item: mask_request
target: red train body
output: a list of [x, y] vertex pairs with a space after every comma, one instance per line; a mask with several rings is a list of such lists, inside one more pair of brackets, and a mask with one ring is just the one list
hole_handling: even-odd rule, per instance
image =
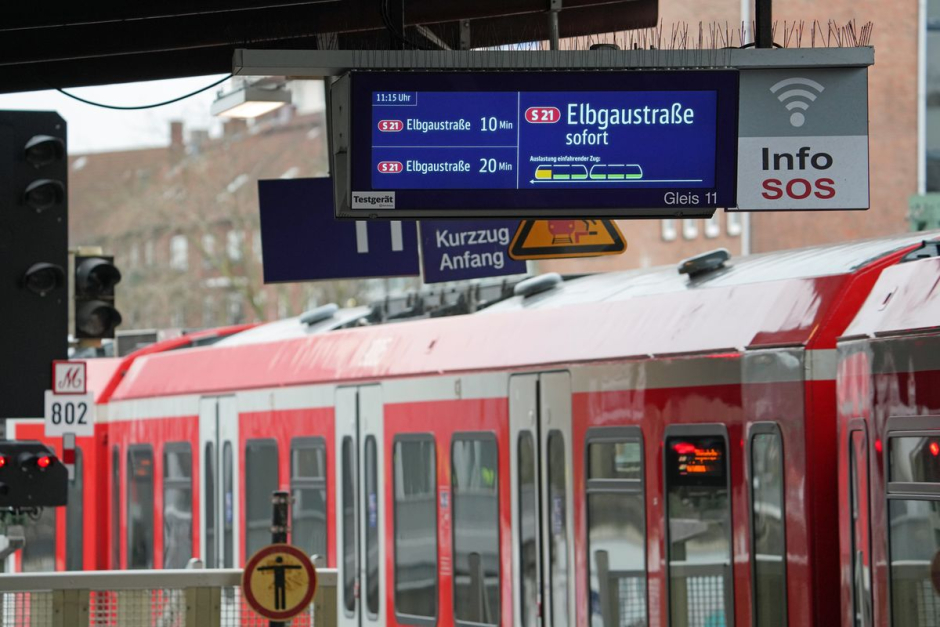
[[[910, 380], [885, 383], [879, 355], [902, 349], [911, 363], [933, 364], [929, 331], [910, 336], [906, 317], [890, 318], [900, 340], [870, 337], [884, 315], [870, 312], [883, 283], [912, 284], [940, 277], [935, 259], [898, 264], [923, 238], [910, 236], [744, 258], [690, 279], [669, 268], [584, 277], [542, 294], [512, 299], [475, 315], [312, 334], [248, 330], [207, 347], [140, 355], [109, 389], [95, 438], [79, 443], [86, 452], [82, 563], [70, 562], [67, 528], [60, 520], [55, 551], [57, 567], [134, 568], [181, 566], [197, 555], [210, 567], [238, 565], [268, 540], [271, 489], [294, 492], [293, 542], [340, 569], [341, 624], [668, 625], [691, 627], [853, 624], [853, 525], [868, 535], [872, 548], [860, 558], [874, 594], [870, 624], [887, 624], [884, 483], [874, 462], [869, 485], [872, 523], [849, 512], [848, 435], [861, 423], [873, 441], [885, 435], [880, 389], [915, 416], [940, 402], [925, 366]], [[40, 426], [18, 423], [16, 437], [35, 437]], [[900, 391], [912, 381], [918, 391], [916, 406]], [[896, 312], [915, 304], [895, 294]]]

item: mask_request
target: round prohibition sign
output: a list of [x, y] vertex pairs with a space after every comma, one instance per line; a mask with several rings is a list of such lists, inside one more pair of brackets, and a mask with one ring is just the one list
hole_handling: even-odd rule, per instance
[[252, 609], [263, 618], [276, 621], [288, 620], [303, 612], [312, 602], [317, 586], [317, 578], [316, 571], [308, 556], [296, 547], [286, 544], [273, 544], [259, 550], [250, 558], [243, 571], [242, 580], [242, 589], [245, 600]]

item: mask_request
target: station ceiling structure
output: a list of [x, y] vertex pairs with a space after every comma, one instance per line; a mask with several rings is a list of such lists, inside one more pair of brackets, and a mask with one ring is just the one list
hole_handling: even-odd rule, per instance
[[[185, 0], [146, 1], [127, 3], [61, 3], [53, 9], [46, 3], [10, 3], [0, 11], [0, 92], [14, 92], [172, 78], [230, 72], [235, 48], [318, 49], [390, 49], [404, 44], [433, 48], [480, 48], [548, 39], [547, 10], [559, 11], [560, 37], [575, 37], [654, 26], [658, 19], [658, 0], [207, 0], [197, 3]], [[393, 36], [395, 20], [405, 37]]]

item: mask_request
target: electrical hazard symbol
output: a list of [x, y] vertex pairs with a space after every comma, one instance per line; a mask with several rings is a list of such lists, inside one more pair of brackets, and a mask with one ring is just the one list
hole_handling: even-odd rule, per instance
[[243, 572], [242, 587], [244, 597], [251, 608], [262, 617], [274, 621], [286, 621], [304, 611], [312, 602], [317, 586], [316, 571], [310, 560], [301, 550], [286, 544], [274, 544], [261, 549], [250, 558]]
[[525, 220], [521, 222], [509, 247], [509, 256], [517, 260], [544, 259], [574, 257], [583, 257], [622, 254], [628, 246], [614, 220], [608, 220], [564, 219], [566, 220]]

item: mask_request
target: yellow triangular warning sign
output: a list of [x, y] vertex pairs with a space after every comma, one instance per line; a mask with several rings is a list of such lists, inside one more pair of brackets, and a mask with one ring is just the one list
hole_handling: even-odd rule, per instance
[[621, 254], [627, 249], [626, 242], [614, 221], [603, 219], [562, 219], [558, 220], [522, 220], [509, 247], [509, 257], [518, 260], [522, 260], [596, 256]]

